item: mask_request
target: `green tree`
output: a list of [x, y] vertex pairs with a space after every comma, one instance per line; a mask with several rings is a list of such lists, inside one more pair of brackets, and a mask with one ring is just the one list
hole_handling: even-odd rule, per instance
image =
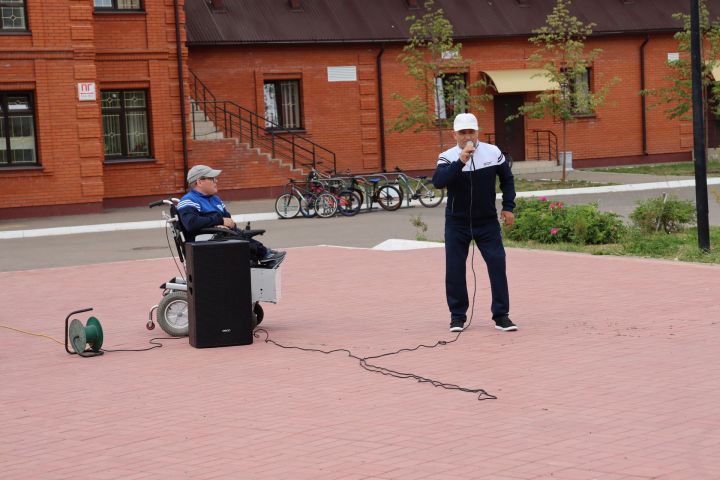
[[485, 111], [481, 103], [493, 98], [486, 94], [473, 94], [472, 91], [484, 85], [483, 81], [469, 82], [467, 76], [470, 61], [463, 59], [461, 52], [462, 45], [453, 41], [453, 27], [450, 21], [446, 18], [442, 9], [434, 9], [434, 0], [426, 0], [424, 4], [425, 13], [420, 17], [410, 16], [405, 19], [411, 23], [409, 39], [398, 59], [406, 68], [406, 74], [416, 82], [418, 94], [409, 98], [396, 93], [392, 97], [401, 102], [401, 112], [391, 125], [391, 131], [400, 132], [411, 129], [415, 132], [436, 128], [438, 132], [440, 147], [444, 149], [443, 130], [451, 126], [455, 114], [467, 111]]
[[[544, 71], [541, 75], [547, 77], [557, 88], [544, 91], [538, 94], [534, 102], [529, 102], [519, 108], [518, 114], [508, 117], [508, 121], [523, 115], [538, 119], [550, 116], [561, 120], [563, 128], [562, 136], [563, 152], [567, 152], [567, 122], [574, 121], [577, 117], [591, 115], [602, 105], [611, 86], [620, 79], [614, 78], [606, 84], [590, 88], [589, 69], [601, 53], [602, 49], [585, 50], [585, 41], [592, 33], [593, 23], [585, 24], [569, 12], [571, 0], [558, 0], [552, 11], [547, 17], [545, 26], [533, 31], [534, 35], [529, 40], [537, 49], [528, 59]], [[566, 159], [564, 153], [563, 160], [562, 180], [566, 180]], [[601, 75], [596, 74], [593, 78], [601, 80]]]
[[[669, 85], [658, 89], [643, 90], [640, 94], [656, 97], [658, 101], [651, 106], [665, 105], [667, 117], [671, 119], [679, 118], [683, 120], [692, 120], [692, 87], [691, 64], [691, 35], [690, 14], [676, 13], [672, 17], [683, 23], [683, 30], [676, 33], [674, 37], [678, 42], [678, 48], [681, 53], [679, 59], [667, 61], [670, 72], [665, 78]], [[711, 21], [708, 9], [704, 0], [700, 0], [700, 30], [703, 41], [703, 69], [702, 76], [704, 88], [710, 87], [711, 94], [707, 100], [707, 107], [712, 109], [715, 114], [720, 116], [720, 82], [713, 81], [712, 70], [720, 67], [720, 20]]]

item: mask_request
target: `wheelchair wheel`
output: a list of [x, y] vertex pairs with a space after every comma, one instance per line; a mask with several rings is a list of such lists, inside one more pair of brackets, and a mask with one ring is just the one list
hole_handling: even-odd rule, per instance
[[157, 322], [163, 330], [169, 335], [177, 337], [187, 336], [189, 327], [187, 292], [173, 292], [164, 296], [158, 305], [157, 312]]
[[255, 302], [253, 308], [253, 317], [255, 321], [255, 326], [259, 325], [262, 321], [264, 317], [264, 311], [262, 307], [259, 302]]

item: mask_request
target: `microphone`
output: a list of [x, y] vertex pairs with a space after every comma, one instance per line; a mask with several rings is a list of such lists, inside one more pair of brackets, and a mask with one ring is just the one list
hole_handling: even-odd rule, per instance
[[476, 148], [475, 144], [472, 140], [468, 140], [465, 145], [464, 149], [466, 149], [470, 146], [471, 150], [466, 150], [469, 155], [469, 160], [475, 161], [474, 160], [474, 152]]

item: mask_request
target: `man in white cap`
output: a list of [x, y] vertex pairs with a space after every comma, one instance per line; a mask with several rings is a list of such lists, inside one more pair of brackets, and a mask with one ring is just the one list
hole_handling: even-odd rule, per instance
[[[180, 201], [177, 207], [178, 213], [183, 226], [188, 235], [187, 241], [192, 241], [202, 229], [214, 227], [232, 229], [236, 229], [236, 225], [221, 199], [216, 195], [218, 190], [217, 183], [221, 170], [215, 170], [205, 165], [195, 165], [188, 171], [187, 179], [190, 190]], [[269, 249], [260, 242], [253, 239], [249, 239], [251, 251], [255, 250], [258, 260], [262, 263], [270, 263], [278, 261], [284, 257], [285, 253]]]
[[495, 192], [496, 177], [500, 178], [500, 188], [503, 194], [501, 218], [508, 227], [514, 223], [515, 191], [513, 175], [505, 157], [496, 146], [478, 141], [478, 122], [473, 114], [463, 113], [457, 115], [454, 121], [454, 135], [457, 145], [440, 154], [432, 181], [437, 188], [447, 188], [448, 196], [445, 217], [446, 296], [451, 318], [450, 332], [462, 332], [465, 328], [469, 304], [466, 280], [466, 261], [471, 240], [475, 241], [486, 264], [490, 280], [492, 300], [491, 310], [495, 328], [505, 331], [515, 331], [518, 327], [509, 319], [509, 296], [506, 272], [506, 259], [496, 207]]

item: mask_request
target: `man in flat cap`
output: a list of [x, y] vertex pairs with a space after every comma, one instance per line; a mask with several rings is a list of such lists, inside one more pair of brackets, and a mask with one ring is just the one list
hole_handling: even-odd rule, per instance
[[[204, 165], [196, 165], [189, 170], [187, 176], [190, 191], [182, 197], [177, 207], [180, 220], [188, 235], [187, 241], [193, 241], [195, 237], [202, 229], [214, 227], [218, 228], [237, 229], [236, 225], [221, 199], [217, 194], [218, 189], [217, 184], [221, 170], [216, 170]], [[249, 239], [251, 250], [256, 252], [259, 262], [267, 264], [279, 261], [284, 257], [285, 253], [269, 249], [260, 242]]]

